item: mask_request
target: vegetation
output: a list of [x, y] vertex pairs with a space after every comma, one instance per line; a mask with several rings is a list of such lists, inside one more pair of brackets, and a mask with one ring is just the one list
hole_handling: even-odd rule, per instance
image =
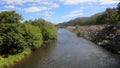
[[107, 8], [104, 12], [98, 13], [90, 17], [82, 17], [71, 20], [70, 21], [59, 24], [57, 25], [60, 27], [66, 26], [70, 26], [81, 25], [79, 26], [86, 25], [96, 25], [109, 24], [120, 24], [120, 3], [119, 3], [117, 8]]
[[106, 27], [97, 34], [92, 40], [92, 41], [101, 46], [113, 52], [118, 53], [119, 53], [120, 49], [120, 45], [119, 47], [120, 43], [119, 44], [120, 36], [120, 25], [110, 25]]
[[75, 25], [93, 25], [106, 24], [117, 24], [118, 22], [118, 16], [117, 9], [116, 8], [112, 8], [111, 10], [111, 8], [107, 8], [105, 12], [100, 13], [96, 14], [91, 17], [85, 18], [87, 19], [82, 19], [75, 23]]
[[1, 24], [4, 23], [2, 24], [9, 23], [18, 23], [23, 20], [22, 16], [17, 13], [14, 11], [3, 11], [5, 12], [1, 12], [0, 15], [0, 24]]
[[29, 21], [25, 21], [25, 23], [22, 23], [20, 22], [22, 19], [21, 15], [20, 15], [14, 11], [5, 11], [0, 13], [0, 68], [7, 67], [5, 66], [13, 65], [15, 61], [16, 62], [18, 61], [24, 57], [24, 55], [28, 54], [33, 50], [37, 49], [42, 45], [43, 41], [54, 40], [57, 38], [57, 30], [55, 26], [53, 24], [42, 19], [40, 19], [32, 21], [31, 20]]
[[13, 55], [9, 55], [9, 57], [5, 58], [1, 56], [0, 57], [0, 68], [5, 68], [12, 65], [17, 62], [19, 61], [27, 55], [31, 53], [31, 50], [30, 49], [27, 49], [23, 50], [23, 52]]
[[56, 27], [51, 24], [51, 23], [46, 21], [42, 19], [38, 19], [38, 20], [33, 21], [31, 24], [35, 26], [37, 26], [41, 29], [43, 37], [43, 41], [44, 40], [46, 41], [50, 39], [51, 40], [55, 40], [57, 36], [57, 31]]
[[[105, 12], [99, 13], [94, 15], [94, 16], [86, 18], [78, 18], [74, 20], [69, 21], [69, 23], [72, 23], [76, 28], [74, 29], [77, 35], [80, 36], [81, 36], [92, 41], [101, 46], [115, 53], [120, 53], [120, 2], [117, 7], [118, 8], [107, 8]], [[68, 26], [70, 25], [66, 25], [66, 23], [62, 24], [63, 25]], [[82, 25], [86, 25], [87, 26], [82, 26]], [[74, 24], [71, 22], [75, 22]], [[80, 25], [79, 27], [78, 29], [78, 25]], [[97, 27], [94, 27], [95, 26]], [[92, 29], [93, 28], [95, 29]]]
[[117, 8], [118, 12], [117, 10], [118, 16], [118, 20], [120, 24], [120, 3], [119, 3]]

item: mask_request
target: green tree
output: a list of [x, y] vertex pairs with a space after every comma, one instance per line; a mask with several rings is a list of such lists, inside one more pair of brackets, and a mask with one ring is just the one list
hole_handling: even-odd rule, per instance
[[111, 9], [112, 8], [107, 8], [105, 14], [106, 12], [106, 22], [109, 24], [117, 24], [117, 10], [115, 8]]
[[23, 51], [25, 48], [36, 49], [40, 47], [43, 41], [42, 42], [42, 37], [41, 30], [37, 27], [34, 26], [30, 24], [12, 23], [14, 24], [1, 24], [0, 27], [0, 54], [4, 55], [5, 54], [16, 54]]
[[23, 20], [22, 16], [17, 13], [14, 11], [4, 11], [0, 13], [0, 23], [5, 23], [3, 24], [8, 23], [18, 23], [22, 20]]
[[38, 26], [41, 30], [42, 31], [43, 39], [43, 40], [47, 41], [45, 40], [53, 40], [57, 38], [57, 30], [55, 26], [51, 23], [46, 21], [43, 19], [39, 19], [32, 22], [34, 23], [31, 23], [35, 26]]
[[38, 27], [34, 26], [29, 23], [25, 24], [23, 24], [23, 27], [22, 27], [25, 32], [23, 35], [26, 40], [25, 40], [27, 44], [27, 46], [31, 49], [36, 49], [40, 47], [43, 42], [43, 37], [42, 36], [41, 29]]
[[117, 10], [118, 16], [118, 20], [120, 23], [120, 3], [119, 3], [117, 8], [118, 12]]

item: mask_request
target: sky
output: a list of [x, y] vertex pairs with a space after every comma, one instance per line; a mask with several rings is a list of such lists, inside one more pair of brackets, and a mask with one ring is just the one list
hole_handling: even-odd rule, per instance
[[33, 20], [37, 19], [42, 18], [55, 24], [56, 24], [68, 21], [75, 18], [80, 17], [89, 17], [97, 13], [102, 12], [106, 10], [106, 8], [114, 8], [112, 7], [116, 8], [118, 3], [120, 2], [120, 0], [0, 0], [0, 12], [5, 11], [9, 11], [14, 10], [21, 15], [24, 19], [24, 21], [29, 19]]

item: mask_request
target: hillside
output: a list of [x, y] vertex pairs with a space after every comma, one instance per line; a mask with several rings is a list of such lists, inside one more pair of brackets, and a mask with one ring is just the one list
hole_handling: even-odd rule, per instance
[[70, 26], [83, 25], [94, 25], [107, 24], [114, 24], [119, 23], [118, 20], [117, 16], [118, 18], [117, 9], [116, 8], [112, 8], [111, 10], [111, 8], [107, 8], [106, 11], [95, 14], [90, 17], [79, 17], [74, 19], [67, 22], [61, 23], [56, 26], [63, 27]]

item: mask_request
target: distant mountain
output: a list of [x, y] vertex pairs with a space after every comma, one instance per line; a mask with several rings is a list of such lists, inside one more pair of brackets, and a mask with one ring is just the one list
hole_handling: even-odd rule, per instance
[[[79, 24], [77, 23], [85, 24], [83, 23], [88, 21], [92, 18], [96, 18], [98, 16], [103, 14], [103, 11], [102, 13], [98, 13], [90, 17], [79, 17], [74, 19], [67, 22], [64, 22], [57, 25], [57, 26], [61, 27], [59, 26], [63, 27], [68, 26], [73, 26]], [[89, 24], [89, 23], [88, 22], [88, 24]]]
[[67, 22], [64, 22], [57, 25], [58, 26], [64, 27], [67, 26], [73, 26], [77, 23], [82, 20], [85, 20], [89, 18], [90, 17], [78, 17], [80, 18], [76, 18]]
[[95, 14], [90, 17], [79, 17], [74, 19], [67, 22], [64, 22], [57, 25], [57, 26], [62, 27], [70, 26], [81, 25], [90, 25], [103, 24], [109, 24], [114, 23], [112, 24], [116, 23], [117, 19], [116, 21], [117, 17], [116, 19], [117, 15], [116, 17], [117, 9], [116, 8], [112, 8], [111, 10], [111, 8], [107, 8], [106, 11]]

